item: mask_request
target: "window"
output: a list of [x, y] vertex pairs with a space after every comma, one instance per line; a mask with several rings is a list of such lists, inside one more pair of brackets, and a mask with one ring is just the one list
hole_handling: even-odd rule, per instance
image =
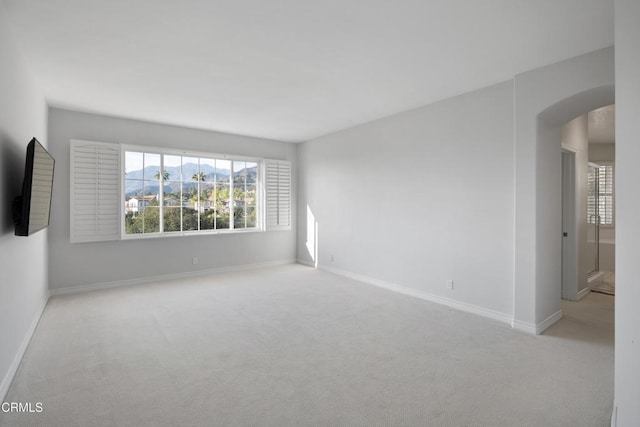
[[291, 230], [291, 164], [287, 161], [254, 159], [197, 153], [188, 153], [162, 149], [153, 149], [87, 141], [71, 141], [71, 242], [77, 242], [126, 239], [144, 237], [249, 231]]
[[614, 226], [614, 166], [611, 162], [610, 164], [604, 164], [589, 168], [588, 181], [588, 204], [587, 209], [588, 219], [588, 223], [593, 224], [598, 223], [598, 217], [600, 225], [609, 226]]
[[124, 234], [129, 235], [142, 234], [187, 233], [222, 230], [248, 230], [257, 228], [258, 192], [258, 163], [254, 161], [237, 160], [170, 153], [133, 151], [124, 150], [125, 169], [124, 190]]

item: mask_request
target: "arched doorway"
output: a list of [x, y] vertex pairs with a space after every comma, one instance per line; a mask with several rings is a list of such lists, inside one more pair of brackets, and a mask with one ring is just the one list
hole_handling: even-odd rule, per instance
[[[561, 154], [561, 126], [569, 121], [594, 109], [615, 103], [613, 48], [608, 48], [516, 76], [515, 81], [515, 169], [516, 181], [515, 190], [516, 208], [515, 217], [514, 314], [513, 327], [527, 332], [539, 334], [561, 318], [560, 295], [562, 277], [561, 254], [561, 177], [562, 173]], [[578, 288], [567, 291], [577, 294]]]

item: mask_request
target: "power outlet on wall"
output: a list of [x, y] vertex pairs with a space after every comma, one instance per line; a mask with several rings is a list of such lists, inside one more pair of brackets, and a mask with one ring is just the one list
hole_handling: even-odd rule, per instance
[[446, 284], [446, 288], [450, 290], [453, 290], [453, 280], [447, 280]]
[[334, 262], [334, 255], [331, 255], [330, 257], [330, 261], [333, 262]]
[[193, 265], [197, 265], [198, 263], [198, 257], [193, 257], [192, 259], [192, 263]]

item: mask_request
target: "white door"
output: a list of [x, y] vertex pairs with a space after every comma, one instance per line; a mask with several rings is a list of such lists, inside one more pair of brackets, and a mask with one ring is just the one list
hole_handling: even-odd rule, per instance
[[576, 183], [575, 168], [575, 152], [563, 149], [562, 152], [562, 257], [562, 298], [567, 299], [571, 298], [571, 289], [577, 289], [577, 246], [576, 223], [576, 192], [575, 187]]

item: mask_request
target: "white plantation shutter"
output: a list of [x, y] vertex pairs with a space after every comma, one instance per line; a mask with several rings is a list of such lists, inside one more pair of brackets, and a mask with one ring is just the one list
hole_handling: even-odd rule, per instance
[[291, 230], [291, 202], [292, 196], [291, 173], [291, 162], [287, 161], [273, 160], [264, 160], [265, 170], [265, 228], [267, 231], [272, 230]]
[[596, 169], [590, 167], [588, 175], [588, 193], [587, 206], [588, 222], [595, 225], [598, 214], [600, 219], [599, 224], [605, 226], [614, 224], [614, 166], [612, 163], [598, 166], [596, 176]]
[[614, 168], [612, 164], [599, 166], [599, 182], [600, 186], [599, 191], [599, 213], [601, 217], [601, 225], [614, 225]]
[[597, 178], [596, 174], [597, 169], [590, 166], [588, 170], [587, 185], [588, 190], [587, 205], [587, 216], [589, 224], [595, 224], [596, 207], [597, 193]]
[[70, 146], [71, 163], [70, 178], [70, 232], [71, 242], [87, 242], [113, 240], [120, 240], [122, 206], [120, 186], [121, 158], [121, 150], [119, 144], [101, 143], [86, 141], [72, 140]]

